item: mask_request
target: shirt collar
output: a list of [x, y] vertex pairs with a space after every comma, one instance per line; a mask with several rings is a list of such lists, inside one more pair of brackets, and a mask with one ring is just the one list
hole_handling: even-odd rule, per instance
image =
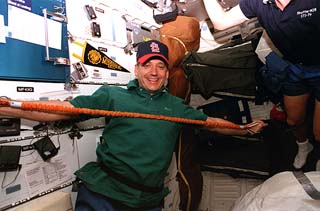
[[[128, 91], [129, 90], [133, 90], [138, 88], [142, 88], [141, 89], [145, 91], [143, 92], [148, 92], [142, 87], [140, 87], [137, 79], [134, 79], [130, 81], [129, 82], [127, 86]], [[155, 95], [162, 92], [167, 92], [167, 88], [166, 87], [162, 87], [161, 89], [157, 91], [154, 95]]]

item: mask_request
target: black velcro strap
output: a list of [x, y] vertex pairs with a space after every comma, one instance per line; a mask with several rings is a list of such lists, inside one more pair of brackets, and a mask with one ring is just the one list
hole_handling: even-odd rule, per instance
[[35, 150], [33, 149], [35, 149], [34, 145], [26, 145], [21, 147], [21, 151]]
[[307, 176], [301, 171], [294, 171], [293, 174], [302, 186], [305, 191], [312, 199], [316, 200], [320, 200], [320, 193], [314, 186]]
[[179, 10], [177, 6], [176, 6], [174, 10], [172, 12], [168, 12], [163, 14], [155, 14], [153, 9], [153, 17], [156, 22], [156, 23], [161, 24], [167, 23], [168, 22], [173, 21], [177, 18]]
[[136, 183], [115, 172], [108, 167], [102, 163], [99, 163], [100, 167], [110, 176], [114, 178], [124, 184], [135, 189], [140, 190], [144, 192], [154, 193], [158, 193], [162, 191], [163, 190], [163, 186], [159, 187], [151, 187]]

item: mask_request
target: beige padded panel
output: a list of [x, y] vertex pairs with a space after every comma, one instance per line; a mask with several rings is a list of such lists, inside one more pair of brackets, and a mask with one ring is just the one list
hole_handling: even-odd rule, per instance
[[11, 210], [18, 211], [69, 211], [73, 210], [71, 200], [71, 194], [66, 192], [58, 191], [51, 193], [42, 197], [35, 199], [25, 204], [23, 204]]
[[249, 179], [235, 179], [225, 174], [216, 173], [205, 171], [202, 172], [203, 178], [203, 190], [202, 199], [198, 211], [230, 211], [231, 208], [235, 200], [263, 182], [263, 180]]

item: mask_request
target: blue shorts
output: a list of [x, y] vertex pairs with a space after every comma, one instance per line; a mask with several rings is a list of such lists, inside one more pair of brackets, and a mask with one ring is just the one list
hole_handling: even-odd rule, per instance
[[77, 196], [75, 207], [75, 211], [161, 211], [162, 208], [159, 204], [159, 207], [147, 208], [130, 208], [124, 205], [120, 204], [120, 203], [100, 194], [93, 192], [86, 187], [85, 184], [79, 184], [79, 190]]
[[320, 100], [320, 65], [314, 66], [306, 66], [298, 64], [294, 65], [299, 68], [301, 70], [302, 74], [298, 74], [298, 75], [292, 71], [288, 71], [288, 80], [283, 83], [282, 90], [283, 94], [289, 96], [296, 96], [308, 93], [312, 93], [316, 98], [319, 102]]

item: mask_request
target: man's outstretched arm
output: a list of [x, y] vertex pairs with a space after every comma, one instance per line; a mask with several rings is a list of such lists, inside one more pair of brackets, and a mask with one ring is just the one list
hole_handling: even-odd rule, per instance
[[207, 13], [208, 14], [211, 21], [213, 23], [214, 29], [221, 30], [223, 30], [239, 24], [247, 20], [249, 19], [243, 14], [241, 10], [239, 4], [228, 11], [225, 11], [223, 7], [216, 1], [218, 0], [203, 0]]
[[[26, 119], [42, 122], [47, 122], [70, 119], [75, 116], [75, 114], [48, 112], [44, 112], [34, 111], [24, 110], [20, 108], [17, 108], [9, 106], [0, 106], [0, 115], [8, 116]], [[73, 105], [66, 101], [57, 101], [53, 100], [51, 101], [29, 101], [29, 103], [33, 103], [51, 105], [58, 105], [62, 106], [73, 107]], [[16, 102], [18, 101], [13, 101]]]
[[[261, 132], [261, 131], [267, 124], [260, 120], [256, 120], [246, 125], [245, 125], [247, 129], [240, 129], [224, 128], [211, 126], [205, 127], [205, 129], [227, 135], [245, 135], [249, 133], [251, 134], [255, 134]], [[219, 118], [208, 117], [207, 121], [209, 122], [218, 123], [230, 123], [232, 122]]]

